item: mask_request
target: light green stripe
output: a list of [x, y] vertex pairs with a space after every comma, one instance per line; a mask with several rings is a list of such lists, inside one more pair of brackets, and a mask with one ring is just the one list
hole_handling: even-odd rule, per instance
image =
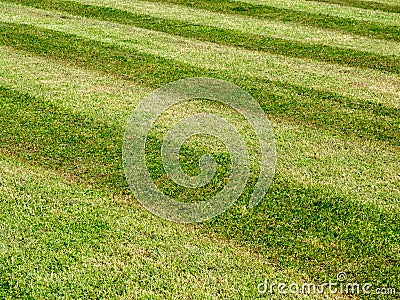
[[9, 7], [7, 20], [30, 24], [41, 27], [78, 35], [90, 39], [107, 42], [135, 49], [144, 52], [173, 59], [194, 65], [228, 72], [239, 75], [244, 74], [254, 75], [271, 80], [277, 80], [289, 83], [296, 82], [303, 86], [316, 88], [321, 90], [332, 91], [355, 98], [373, 102], [386, 104], [392, 107], [399, 107], [400, 81], [398, 75], [388, 74], [373, 70], [365, 70], [324, 63], [315, 62], [311, 60], [290, 58], [282, 56], [218, 45], [207, 42], [200, 42], [189, 39], [123, 25], [71, 16], [67, 19], [60, 18], [66, 14], [54, 13], [50, 15], [46, 11], [22, 7]]
[[362, 0], [365, 2], [373, 2], [387, 4], [399, 5], [399, 1], [397, 0]]
[[[285, 281], [294, 280], [301, 282], [305, 279], [293, 269], [278, 270], [267, 258], [230, 240], [208, 234], [199, 234], [199, 228], [173, 223], [167, 223], [144, 210], [130, 196], [110, 195], [89, 190], [81, 185], [70, 183], [63, 178], [46, 170], [17, 162], [0, 154], [0, 207], [2, 212], [0, 216], [0, 266], [4, 269], [9, 261], [18, 261], [18, 267], [13, 267], [12, 272], [7, 274], [18, 281], [21, 290], [29, 285], [29, 294], [32, 298], [41, 299], [54, 298], [54, 286], [58, 287], [57, 296], [101, 298], [118, 297], [118, 292], [113, 289], [115, 285], [114, 279], [123, 274], [125, 294], [124, 299], [133, 299], [137, 296], [155, 298], [165, 287], [166, 282], [164, 278], [175, 278], [168, 285], [170, 294], [188, 295], [196, 294], [208, 298], [220, 292], [233, 298], [237, 291], [232, 289], [231, 283], [235, 282], [242, 291], [250, 294], [256, 285], [266, 276], [273, 276]], [[151, 278], [151, 289], [143, 281], [143, 271], [156, 270], [157, 276]], [[219, 271], [212, 276], [203, 267], [211, 265]], [[189, 259], [193, 269], [182, 268], [182, 260]], [[59, 261], [69, 267], [54, 270], [54, 263]], [[237, 268], [238, 265], [246, 266], [247, 270]], [[213, 284], [218, 279], [219, 285]], [[112, 281], [106, 279], [111, 275]], [[128, 200], [134, 202], [127, 205]], [[203, 283], [207, 288], [200, 287]]]
[[67, 66], [21, 52], [5, 46], [0, 46], [0, 84], [7, 86], [39, 98], [43, 98], [56, 105], [76, 113], [90, 114], [104, 122], [111, 125], [119, 124], [122, 128], [121, 120], [129, 116], [132, 110], [139, 102], [143, 98], [150, 92], [149, 88], [141, 87], [129, 81], [116, 78], [111, 75], [98, 74], [71, 66]]
[[[278, 149], [278, 174], [304, 184], [317, 183], [330, 188], [337, 188], [341, 193], [350, 195], [357, 191], [357, 199], [362, 202], [370, 202], [387, 209], [399, 209], [399, 203], [392, 200], [400, 197], [400, 188], [395, 179], [396, 174], [400, 174], [400, 152], [384, 143], [346, 138], [339, 138], [317, 129], [304, 128], [281, 119], [270, 116], [274, 126]], [[99, 121], [108, 123], [123, 131], [127, 118], [137, 103], [151, 91], [130, 84], [121, 80], [68, 66], [64, 66], [52, 61], [30, 55], [4, 47], [0, 47], [0, 63], [7, 72], [0, 73], [0, 83], [7, 86], [54, 103], [60, 107], [64, 107], [83, 114], [93, 116]], [[392, 195], [393, 199], [389, 199], [384, 196], [379, 196], [380, 192], [384, 195]], [[385, 165], [380, 162], [385, 159]]]
[[212, 26], [227, 29], [234, 29], [245, 33], [249, 33], [313, 44], [321, 44], [329, 46], [336, 46], [342, 48], [346, 48], [387, 55], [400, 55], [400, 43], [368, 38], [355, 35], [339, 33], [338, 31], [313, 28], [308, 26], [304, 26], [276, 21], [262, 20], [252, 17], [218, 13], [211, 12], [204, 10], [195, 9], [184, 6], [164, 3], [163, 4], [143, 1], [117, 0], [82, 0], [77, 2], [98, 6], [105, 6], [128, 11], [134, 13], [144, 13], [151, 16], [183, 21], [205, 26]]
[[[271, 6], [281, 8], [310, 13], [320, 14], [347, 18], [388, 25], [396, 26], [400, 26], [400, 16], [395, 13], [384, 12], [344, 6], [334, 4], [317, 2], [302, 0], [284, 0], [286, 1], [278, 0], [238, 0], [238, 2], [250, 3], [250, 4]], [[399, 5], [399, 2], [395, 3]]]

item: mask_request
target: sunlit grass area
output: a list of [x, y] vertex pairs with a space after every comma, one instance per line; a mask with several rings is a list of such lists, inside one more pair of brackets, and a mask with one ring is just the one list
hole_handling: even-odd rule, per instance
[[[295, 295], [260, 294], [257, 288], [261, 281], [322, 284], [336, 279], [337, 272], [346, 272], [349, 281], [393, 288], [400, 294], [400, 14], [400, 3], [393, 0], [323, 0], [319, 1], [259, 0], [138, 1], [110, 0], [51, 1], [43, 0], [0, 0], [0, 298], [9, 299], [220, 299], [289, 298]], [[224, 117], [240, 129], [252, 155], [250, 180], [238, 201], [223, 214], [207, 222], [186, 225], [169, 222], [155, 216], [143, 208], [130, 190], [124, 176], [121, 151], [125, 127], [133, 109], [155, 89], [167, 83], [186, 77], [209, 77], [230, 81], [251, 94], [262, 107], [274, 130], [277, 150], [276, 175], [266, 197], [252, 210], [247, 205], [257, 174], [258, 144], [245, 120], [227, 108], [205, 101], [183, 103], [162, 116], [150, 135], [147, 150], [152, 177], [161, 190], [181, 201], [206, 199], [221, 189], [229, 172], [229, 155], [218, 141], [202, 137], [188, 141], [181, 153], [184, 170], [191, 175], [198, 174], [198, 159], [206, 151], [212, 151], [220, 165], [212, 186], [200, 190], [178, 189], [165, 174], [159, 153], [163, 137], [174, 122], [195, 112], [210, 112]], [[346, 299], [383, 296], [326, 293], [320, 296], [302, 295], [306, 298]]]

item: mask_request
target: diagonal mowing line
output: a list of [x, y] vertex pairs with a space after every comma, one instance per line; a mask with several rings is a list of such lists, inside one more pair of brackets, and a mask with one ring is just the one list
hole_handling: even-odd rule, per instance
[[400, 5], [393, 4], [380, 2], [371, 1], [359, 0], [305, 0], [308, 1], [315, 1], [325, 3], [338, 4], [344, 6], [353, 7], [372, 10], [387, 12], [394, 13], [400, 13]]
[[[120, 0], [83, 0], [86, 4], [98, 7], [103, 6], [116, 9], [121, 9], [130, 13], [172, 20], [205, 27], [218, 28], [236, 31], [245, 35], [250, 34], [257, 36], [274, 38], [297, 42], [302, 44], [321, 45], [338, 48], [351, 49], [358, 51], [378, 54], [384, 56], [399, 56], [400, 50], [400, 44], [392, 41], [379, 40], [355, 35], [343, 34], [337, 31], [327, 30], [276, 21], [261, 20], [256, 18], [223, 14], [185, 7], [180, 5], [168, 4], [162, 6], [158, 3], [139, 1], [125, 3]], [[94, 26], [94, 32], [99, 29], [96, 24], [103, 23], [100, 27], [114, 35], [123, 27], [125, 31], [150, 31], [155, 35], [171, 35], [163, 32], [140, 28], [114, 22], [68, 14], [61, 11], [53, 11], [50, 15], [48, 10], [45, 10], [13, 3], [6, 3], [0, 2], [0, 6], [3, 12], [0, 16], [0, 20], [4, 22], [23, 23], [58, 30], [57, 27], [72, 28], [77, 27]], [[214, 45], [221, 47], [225, 45]]]
[[[342, 197], [315, 187], [307, 187], [277, 178], [276, 184], [278, 188], [273, 190], [273, 197], [260, 208], [261, 215], [245, 220], [239, 211], [234, 211], [210, 225], [220, 234], [230, 239], [235, 239], [244, 244], [254, 246], [255, 250], [268, 255], [284, 266], [294, 266], [305, 273], [321, 272], [321, 265], [328, 261], [337, 263], [324, 269], [321, 276], [334, 273], [333, 269], [345, 265], [354, 267], [357, 271], [358, 278], [364, 278], [372, 272], [380, 274], [380, 279], [393, 284], [399, 270], [397, 251], [392, 245], [398, 245], [399, 237], [399, 215], [361, 207]], [[24, 122], [24, 129], [20, 134], [20, 142], [39, 142], [41, 146], [31, 151], [43, 151], [36, 154], [37, 162], [51, 158], [47, 163], [57, 163], [60, 158], [64, 157], [66, 166], [79, 153], [77, 161], [86, 155], [98, 154], [97, 163], [105, 163], [101, 158], [111, 161], [116, 158], [111, 156], [103, 157], [104, 153], [112, 153], [117, 150], [112, 147], [114, 143], [118, 144], [120, 137], [110, 142], [110, 138], [116, 132], [102, 124], [78, 115], [71, 115], [38, 99], [2, 88], [3, 98], [1, 102], [4, 108], [10, 108], [3, 113], [12, 121]], [[36, 31], [37, 35], [26, 35], [21, 41], [26, 43], [25, 50], [33, 46], [29, 51], [53, 58], [61, 58], [73, 63], [74, 57], [63, 52], [76, 50], [75, 55], [99, 54], [90, 62], [86, 56], [80, 60], [81, 65], [95, 69], [95, 61], [104, 55], [104, 61], [110, 58], [110, 64], [115, 66], [114, 73], [140, 81], [140, 71], [151, 72], [151, 62], [173, 64], [171, 60], [157, 61], [153, 56], [137, 55], [132, 61], [127, 58], [135, 52], [126, 50], [119, 52], [105, 43], [96, 43], [89, 40], [83, 45], [84, 39], [77, 39], [72, 35], [58, 35], [51, 31]], [[378, 106], [368, 106], [368, 103], [359, 108], [356, 103], [351, 103], [356, 111], [373, 109], [374, 114], [396, 117], [396, 110], [380, 111]], [[57, 145], [64, 142], [78, 147], [87, 143], [93, 148], [83, 148], [80, 152], [75, 149], [69, 154], [60, 147], [55, 149], [47, 146]], [[319, 236], [322, 241], [318, 248], [300, 241], [301, 237], [308, 240], [313, 233]], [[293, 93], [300, 94], [306, 98], [313, 98], [312, 90], [293, 90]], [[171, 77], [171, 74], [151, 73], [160, 78], [150, 83], [155, 84]], [[325, 101], [338, 100], [332, 95], [324, 93], [316, 99]], [[187, 66], [181, 64], [174, 64], [175, 68], [166, 67], [168, 72], [178, 72]], [[58, 40], [65, 49], [58, 50], [49, 44]], [[120, 71], [119, 67], [126, 65], [130, 68], [135, 62], [135, 67], [130, 74], [126, 69]], [[247, 78], [243, 83], [249, 88], [254, 87], [249, 83], [256, 78]], [[107, 172], [98, 175], [111, 178], [118, 178], [118, 175], [111, 175]], [[265, 85], [254, 86], [256, 92], [262, 92]], [[84, 129], [97, 134], [88, 138]], [[194, 68], [186, 73], [195, 72], [202, 73], [201, 69]], [[18, 35], [12, 42], [18, 49]], [[94, 47], [84, 51], [90, 43], [95, 43]], [[119, 167], [106, 165], [107, 170]], [[45, 42], [40, 49], [39, 42]], [[71, 42], [70, 46], [62, 41]], [[274, 254], [272, 249], [279, 249]], [[303, 97], [297, 97], [298, 102]], [[16, 136], [9, 134], [8, 138]], [[376, 253], [382, 253], [377, 258]]]
[[[177, 20], [193, 24], [227, 29], [264, 36], [280, 38], [300, 42], [332, 46], [336, 46], [370, 52], [383, 53], [371, 50], [376, 48], [376, 44], [381, 45], [381, 48], [392, 47], [399, 44], [394, 41], [372, 38], [331, 29], [323, 29], [312, 26], [294, 22], [287, 22], [256, 17], [217, 12], [170, 3], [161, 3], [149, 1], [135, 0], [131, 1], [127, 0], [78, 0], [81, 4], [112, 8], [139, 14], [144, 14], [171, 20]], [[391, 15], [387, 16], [374, 16], [367, 10], [370, 14], [366, 15], [359, 12], [347, 12], [349, 18], [355, 21], [359, 20], [368, 22], [372, 24], [383, 24], [390, 27], [400, 27], [400, 19]], [[343, 16], [339, 11], [336, 15], [337, 8], [330, 5], [319, 10], [314, 6], [317, 13], [332, 16]], [[267, 0], [274, 1], [274, 6], [283, 5], [288, 5], [291, 10], [290, 4], [283, 3], [278, 0]], [[295, 7], [294, 10], [303, 11], [310, 11], [299, 5], [299, 8]], [[370, 50], [370, 46], [362, 47], [364, 43], [372, 44]], [[400, 50], [396, 50], [394, 54], [398, 54]], [[20, 7], [22, 5], [15, 4], [13, 5]], [[255, 0], [242, 0], [251, 2]]]
[[[387, 25], [337, 16], [330, 16], [325, 14], [313, 13], [302, 11], [297, 11], [285, 8], [279, 8], [272, 6], [259, 5], [231, 0], [201, 0], [189, 2], [186, 0], [150, 0], [151, 2], [162, 3], [169, 3], [188, 6], [220, 13], [225, 13], [255, 17], [271, 20], [276, 20], [282, 22], [286, 22], [316, 27], [317, 28], [335, 30], [346, 33], [350, 33], [368, 37], [387, 40], [400, 41], [400, 27]], [[69, 9], [69, 7], [80, 8], [86, 7], [91, 3], [83, 3], [63, 0], [56, 3], [49, 0], [4, 0], [6, 1], [50, 10], [57, 9]]]
[[71, 112], [53, 104], [14, 90], [0, 86], [0, 100], [2, 104], [0, 115], [2, 130], [0, 137], [1, 148], [6, 152], [27, 161], [35, 162], [53, 170], [61, 170], [72, 175], [73, 179], [84, 180], [88, 183], [103, 184], [114, 191], [127, 189], [121, 169], [120, 146], [123, 134], [122, 128], [116, 128], [95, 119], [91, 116]]
[[[204, 76], [227, 79], [245, 88], [256, 97], [266, 112], [282, 116], [299, 121], [305, 124], [348, 135], [353, 135], [380, 141], [386, 141], [395, 146], [400, 145], [399, 132], [400, 116], [397, 108], [390, 108], [374, 103], [361, 103], [331, 92], [322, 92], [312, 89], [285, 83], [274, 82], [261, 78], [246, 76], [239, 78], [233, 75], [223, 74], [217, 70], [203, 69], [160, 57], [113, 45], [58, 32], [25, 25], [9, 24], [1, 23], [0, 43], [22, 50], [55, 59], [68, 61], [82, 67], [114, 74], [122, 78], [134, 81], [145, 86], [154, 87], [180, 78]], [[275, 92], [277, 86], [280, 92]]]
[[271, 20], [277, 20], [283, 22], [289, 22], [324, 29], [336, 30], [341, 32], [354, 34], [381, 39], [400, 41], [400, 27], [396, 26], [392, 26], [361, 20], [357, 20], [340, 16], [330, 16], [325, 14], [302, 11], [298, 11], [290, 9], [271, 6], [231, 0], [199, 0], [195, 1], [181, 0], [146, 0], [150, 2], [163, 3], [169, 3], [188, 6], [194, 8], [203, 9], [215, 12], [248, 16]]
[[[358, 276], [367, 282], [372, 272], [389, 280], [392, 285], [398, 285], [399, 260], [398, 253], [400, 221], [397, 211], [386, 212], [378, 211], [368, 206], [362, 206], [323, 187], [311, 186], [299, 184], [278, 176], [274, 180], [272, 189], [256, 214], [250, 216], [245, 221], [237, 222], [240, 218], [240, 210], [232, 210], [213, 221], [210, 228], [228, 238], [237, 238], [245, 244], [250, 243], [256, 250], [270, 255], [297, 267], [306, 272], [320, 272], [321, 263], [326, 274], [335, 273], [332, 269], [340, 268], [353, 269], [357, 270]], [[310, 240], [310, 233], [321, 238], [318, 248], [307, 244]], [[384, 256], [376, 256], [381, 251], [387, 251]], [[272, 249], [279, 249], [276, 255]]]
[[[200, 42], [191, 38], [186, 38], [151, 30], [64, 14], [60, 12], [54, 12], [50, 14], [44, 10], [9, 4], [4, 4], [4, 11], [0, 18], [5, 22], [28, 24], [42, 28], [69, 33], [86, 38], [134, 49], [143, 52], [176, 60], [204, 68], [214, 68], [220, 70], [228, 70], [233, 73], [240, 74], [275, 80], [277, 72], [282, 75], [288, 83], [300, 81], [302, 86], [312, 87], [319, 90], [336, 91], [348, 97], [390, 104], [389, 106], [398, 107], [399, 83], [398, 75], [384, 72], [360, 68], [353, 68], [335, 64], [323, 63], [309, 59], [292, 58], [280, 55], [274, 55], [259, 51], [254, 51], [207, 42]], [[400, 48], [386, 43], [375, 46], [371, 42], [377, 43], [376, 39], [364, 44], [362, 43], [367, 41], [357, 40], [365, 46], [365, 51], [382, 55], [395, 55], [400, 52]], [[360, 44], [357, 50], [364, 51]]]
[[[371, 198], [376, 203], [376, 197], [391, 209], [397, 206], [400, 195], [400, 187], [396, 180], [400, 171], [397, 163], [400, 154], [394, 147], [374, 141], [349, 137], [339, 137], [331, 132], [315, 129], [279, 116], [268, 115], [275, 129], [279, 154], [279, 168], [277, 172], [301, 181], [306, 177], [318, 178], [318, 183], [329, 186], [341, 186], [344, 193], [352, 193], [357, 189], [360, 202]], [[81, 69], [71, 64], [64, 64], [9, 47], [0, 47], [2, 53], [0, 62], [3, 66], [3, 72], [0, 68], [0, 83], [10, 88], [54, 104], [58, 107], [82, 114], [123, 130], [126, 120], [138, 102], [150, 92], [151, 88], [140, 87], [131, 81], [122, 81], [113, 74]], [[217, 103], [191, 101], [170, 109], [167, 118], [158, 119], [156, 127], [164, 134], [170, 124], [195, 113], [198, 109], [221, 113], [223, 118], [237, 117], [234, 111], [221, 108]], [[366, 99], [352, 98], [349, 103], [341, 101], [341, 106], [350, 108], [354, 105], [369, 103]], [[344, 172], [351, 176], [346, 178], [346, 185], [341, 184]], [[244, 137], [252, 136], [251, 130], [247, 133], [242, 132]], [[250, 143], [249, 149], [257, 148], [256, 144]], [[385, 166], [378, 163], [385, 158]], [[363, 179], [354, 174], [363, 174]], [[235, 72], [237, 77], [243, 72]], [[375, 108], [367, 106], [363, 110]], [[245, 121], [238, 126], [243, 128]], [[372, 115], [377, 113], [364, 111]], [[303, 169], [308, 164], [307, 171]], [[370, 181], [376, 182], [371, 186]], [[344, 100], [337, 96], [338, 100]]]
[[[359, 276], [364, 277], [368, 270], [380, 270], [381, 278], [391, 278], [398, 270], [399, 265], [395, 263], [396, 251], [389, 246], [398, 243], [399, 227], [399, 214], [394, 211], [383, 211], [371, 205], [362, 205], [351, 199], [341, 196], [338, 192], [321, 187], [300, 184], [278, 176], [275, 180], [268, 197], [257, 210], [257, 214], [247, 214], [244, 220], [242, 211], [236, 206], [207, 225], [209, 229], [229, 239], [233, 238], [244, 245], [250, 243], [255, 251], [268, 255], [271, 259], [279, 261], [281, 265], [289, 265], [306, 273], [321, 272], [320, 264], [327, 260], [350, 266], [366, 266], [357, 269]], [[126, 190], [120, 164], [120, 144], [122, 137], [115, 129], [78, 114], [72, 114], [33, 97], [2, 88], [3, 113], [8, 119], [6, 137], [18, 138], [14, 145], [9, 142], [23, 159], [43, 165], [51, 169], [57, 169], [60, 163], [64, 164], [65, 172], [77, 172], [77, 161], [81, 166], [80, 174], [90, 183], [95, 183], [116, 193]], [[321, 247], [316, 248], [302, 241], [314, 237], [319, 238]], [[334, 273], [328, 266], [324, 272]], [[307, 265], [303, 264], [303, 258], [309, 260]], [[388, 263], [387, 258], [391, 258], [394, 262]], [[286, 238], [282, 244], [282, 236]], [[302, 259], [294, 259], [300, 255]], [[105, 167], [105, 173], [100, 165]], [[356, 260], [353, 255], [358, 255]], [[374, 261], [370, 262], [372, 256]]]
[[[396, 254], [389, 243], [397, 243], [396, 237], [393, 233], [399, 223], [395, 217], [367, 209], [361, 209], [351, 205], [345, 206], [348, 201], [340, 201], [338, 197], [335, 199], [327, 193], [321, 195], [319, 190], [315, 189], [315, 193], [310, 189], [298, 186], [291, 182], [287, 182], [289, 190], [283, 184], [279, 191], [274, 191], [274, 195], [281, 195], [273, 200], [267, 199], [267, 207], [260, 208], [258, 212], [262, 216], [257, 219], [252, 216], [231, 213], [234, 219], [227, 218], [226, 223], [223, 218], [217, 223], [206, 225], [209, 229], [204, 229], [201, 233], [205, 235], [209, 234], [210, 229], [228, 240], [234, 240], [239, 244], [249, 248], [252, 252], [263, 254], [280, 267], [289, 267], [310, 275], [317, 271], [323, 277], [328, 273], [334, 274], [334, 268], [346, 266], [358, 270], [352, 274], [358, 278], [379, 270], [380, 278], [393, 278], [398, 270], [396, 263]], [[301, 194], [306, 192], [311, 196], [307, 199], [302, 199]], [[320, 269], [328, 259], [331, 263], [326, 268]], [[376, 233], [370, 239], [366, 241], [366, 234]], [[288, 194], [292, 196], [288, 204]], [[318, 240], [318, 248], [314, 245]], [[361, 217], [362, 222], [356, 220]], [[307, 266], [303, 263], [307, 259]], [[384, 269], [378, 267], [382, 264]], [[353, 259], [356, 252], [357, 258]], [[389, 280], [390, 284], [396, 283]], [[286, 206], [280, 206], [282, 202]], [[310, 197], [315, 197], [310, 201]]]
[[[302, 0], [291, 1], [273, 0], [237, 0], [240, 2], [271, 6], [290, 10], [307, 12], [313, 14], [322, 15], [326, 15], [334, 17], [341, 17], [341, 18], [358, 20], [375, 24], [384, 24], [387, 26], [400, 26], [400, 20], [396, 13], [354, 7], [331, 3], [326, 2], [322, 3], [318, 1]], [[111, 1], [127, 1], [125, 0], [108, 0]], [[78, 0], [86, 2], [94, 0]], [[137, 2], [141, 0], [133, 0]], [[102, 0], [95, 0], [97, 1], [104, 1]]]
[[141, 28], [160, 31], [184, 37], [193, 38], [204, 41], [218, 43], [224, 45], [238, 47], [251, 50], [255, 50], [293, 57], [306, 58], [333, 63], [362, 68], [369, 68], [386, 71], [397, 74], [400, 74], [400, 57], [395, 55], [384, 55], [356, 50], [317, 44], [311, 44], [278, 38], [268, 37], [260, 35], [241, 32], [237, 30], [194, 24], [182, 21], [166, 19], [147, 15], [133, 13], [121, 10], [103, 7], [80, 4], [76, 2], [66, 1], [54, 3], [48, 3], [38, 0], [38, 3], [31, 4], [31, 6], [42, 9], [62, 11], [81, 16], [128, 25], [132, 25]]

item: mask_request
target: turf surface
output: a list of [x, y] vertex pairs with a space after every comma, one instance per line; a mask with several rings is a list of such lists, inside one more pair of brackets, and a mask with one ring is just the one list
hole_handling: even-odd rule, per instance
[[[72, 1], [8, 0], [0, 2], [0, 131], [0, 298], [12, 299], [95, 298], [114, 299], [153, 298], [258, 298], [257, 285], [264, 280], [302, 283], [335, 281], [337, 272], [344, 271], [352, 282], [371, 282], [374, 287], [393, 287], [400, 293], [400, 224], [399, 209], [400, 189], [400, 78], [399, 5], [394, 1], [221, 1], [202, 0], [134, 1]], [[260, 205], [253, 209], [245, 207], [255, 179], [257, 160], [253, 159], [250, 180], [241, 198], [223, 215], [202, 224], [182, 225], [161, 220], [142, 208], [127, 187], [122, 168], [121, 147], [125, 124], [137, 103], [154, 89], [176, 79], [197, 76], [213, 77], [233, 82], [252, 94], [263, 108], [274, 128], [278, 153], [277, 173], [269, 192]], [[217, 192], [229, 171], [226, 167], [228, 156], [216, 141], [200, 139], [188, 142], [182, 152], [184, 170], [193, 175], [198, 173], [197, 159], [207, 150], [213, 151], [221, 165], [214, 187], [192, 191], [175, 187], [164, 173], [159, 155], [162, 137], [175, 119], [198, 111], [215, 112], [240, 125], [246, 123], [228, 109], [209, 103], [191, 102], [175, 108], [161, 119], [149, 138], [148, 163], [153, 179], [167, 193], [183, 201], [188, 198], [204, 199]], [[244, 130], [250, 150], [257, 158], [257, 142]], [[326, 298], [349, 298], [349, 295], [327, 294]]]

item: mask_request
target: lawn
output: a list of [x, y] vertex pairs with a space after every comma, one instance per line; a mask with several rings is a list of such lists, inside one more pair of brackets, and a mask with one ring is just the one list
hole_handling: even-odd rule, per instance
[[[332, 293], [298, 296], [307, 299], [395, 299], [400, 293], [400, 0], [150, 0], [146, 1], [130, 0], [0, 0], [0, 299], [298, 299], [297, 295], [260, 293], [257, 287], [265, 281], [291, 284], [338, 282], [337, 273], [346, 272], [348, 282], [370, 283], [374, 288], [393, 288], [395, 295]], [[187, 141], [181, 151], [182, 169], [191, 176], [199, 173], [198, 159], [205, 153], [213, 154], [218, 164], [216, 176], [202, 189], [179, 188], [165, 173], [160, 155], [163, 139], [170, 128], [181, 119], [196, 113], [211, 113], [223, 117], [239, 129], [251, 155], [249, 179], [240, 199], [223, 214], [202, 223], [183, 224], [166, 221], [148, 212], [133, 195], [124, 176], [122, 150], [125, 127], [133, 111], [151, 92], [169, 82], [188, 77], [209, 77], [232, 82], [254, 96], [272, 125], [276, 141], [277, 159], [275, 177], [264, 199], [254, 209], [247, 206], [259, 169], [259, 144], [245, 119], [230, 108], [211, 101], [196, 99], [175, 106], [160, 117], [151, 131], [146, 145], [147, 165], [155, 183], [164, 193], [180, 201], [199, 201], [209, 199], [222, 189], [230, 172], [230, 156], [220, 141], [209, 136], [198, 136]]]

